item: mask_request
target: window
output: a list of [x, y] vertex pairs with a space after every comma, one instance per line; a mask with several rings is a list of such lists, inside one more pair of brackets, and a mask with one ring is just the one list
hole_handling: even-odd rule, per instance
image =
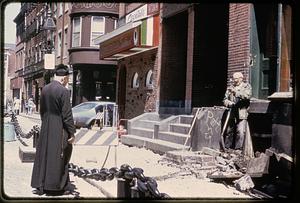
[[132, 88], [136, 88], [135, 89], [139, 87], [139, 84], [138, 73], [135, 73], [132, 80]]
[[56, 18], [57, 10], [57, 2], [55, 2], [53, 6], [53, 17]]
[[64, 47], [63, 45], [64, 49], [64, 56], [65, 58], [68, 54], [68, 40], [67, 42], [68, 36], [68, 28], [65, 28], [64, 31]]
[[60, 31], [58, 34], [58, 43], [57, 56], [58, 58], [61, 54], [61, 50], [62, 42], [62, 34]]
[[146, 77], [146, 81], [145, 86], [149, 89], [153, 89], [153, 74], [152, 70], [149, 70], [147, 73]]
[[67, 12], [69, 8], [69, 3], [65, 3], [64, 11]]
[[97, 16], [93, 16], [91, 20], [91, 43], [90, 41], [91, 46], [96, 46], [98, 45], [94, 44], [94, 39], [95, 39], [100, 36], [104, 34], [105, 26], [105, 18], [103, 17]]
[[73, 20], [73, 26], [72, 41], [72, 47], [77, 47], [81, 45], [80, 41], [81, 27], [81, 18], [79, 17], [75, 17]]
[[40, 24], [42, 27], [43, 23], [43, 15], [40, 15]]
[[[55, 42], [57, 42], [56, 35], [53, 35], [53, 39], [52, 37], [53, 41], [55, 47], [57, 43]], [[58, 49], [54, 49], [54, 53], [56, 54], [57, 50]]]
[[63, 13], [63, 3], [59, 3], [59, 11], [58, 9], [59, 13], [59, 15], [60, 17]]
[[35, 62], [36, 64], [39, 60], [38, 56], [39, 52], [38, 47], [36, 44], [35, 53]]
[[42, 59], [42, 45], [40, 43], [39, 48], [39, 61], [43, 60]]

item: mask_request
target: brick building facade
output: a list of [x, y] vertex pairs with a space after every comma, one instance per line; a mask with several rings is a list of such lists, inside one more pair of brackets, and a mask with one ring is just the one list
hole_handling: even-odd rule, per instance
[[119, 9], [120, 15], [118, 21], [118, 28], [109, 34], [99, 38], [97, 43], [100, 44], [100, 59], [107, 60], [113, 60], [117, 62], [117, 73], [116, 96], [116, 100], [119, 107], [120, 119], [130, 119], [139, 115], [145, 112], [155, 112], [157, 108], [156, 107], [159, 86], [158, 77], [158, 69], [159, 65], [158, 50], [160, 32], [159, 13], [159, 3], [146, 4], [144, 3], [121, 3]]
[[5, 100], [4, 101], [4, 106], [5, 106], [9, 103], [7, 102], [13, 101], [13, 96], [14, 96], [11, 90], [11, 78], [13, 78], [15, 74], [16, 63], [15, 48], [15, 44], [5, 44], [4, 49], [4, 61], [3, 66], [4, 64], [3, 70], [4, 82], [2, 83], [4, 86], [3, 91]]

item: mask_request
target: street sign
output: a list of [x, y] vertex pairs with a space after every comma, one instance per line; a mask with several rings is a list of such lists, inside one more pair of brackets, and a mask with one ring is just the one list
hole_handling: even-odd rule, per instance
[[49, 69], [50, 70], [55, 68], [55, 55], [53, 54], [45, 54], [44, 61], [44, 67], [45, 69]]

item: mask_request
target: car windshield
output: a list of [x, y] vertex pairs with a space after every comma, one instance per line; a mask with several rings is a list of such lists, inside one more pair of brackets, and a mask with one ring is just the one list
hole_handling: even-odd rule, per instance
[[86, 110], [94, 108], [97, 104], [95, 103], [83, 103], [75, 107], [74, 108], [78, 110]]

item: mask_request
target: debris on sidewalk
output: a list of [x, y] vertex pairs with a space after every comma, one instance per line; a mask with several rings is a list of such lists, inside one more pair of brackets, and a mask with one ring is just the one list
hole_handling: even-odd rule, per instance
[[204, 154], [200, 151], [192, 151], [174, 150], [176, 151], [171, 151], [167, 152], [163, 158], [159, 161], [160, 164], [165, 165], [166, 165], [178, 168], [182, 171], [181, 175], [184, 174], [191, 174], [195, 176], [197, 178], [202, 179], [206, 177], [207, 172], [211, 171], [216, 169], [216, 162], [214, 156]]
[[235, 187], [240, 191], [245, 191], [250, 189], [254, 187], [254, 184], [250, 176], [250, 175], [247, 174], [245, 175], [239, 179], [234, 181], [233, 182]]

